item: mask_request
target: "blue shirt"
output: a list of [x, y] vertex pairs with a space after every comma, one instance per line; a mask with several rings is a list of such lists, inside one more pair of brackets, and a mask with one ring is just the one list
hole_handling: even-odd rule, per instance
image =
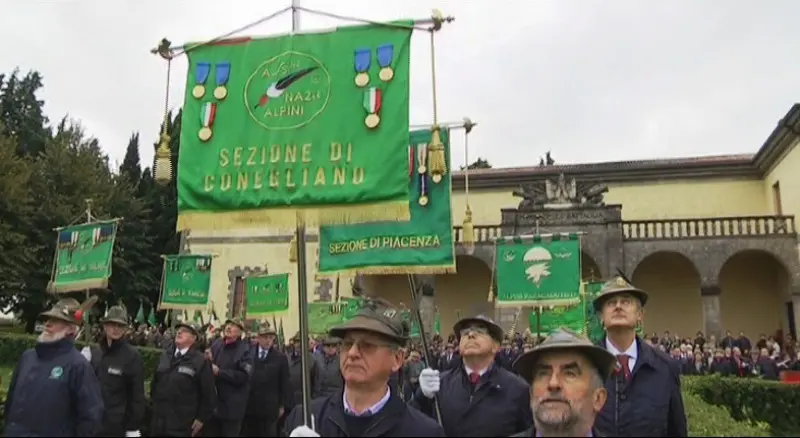
[[350, 406], [347, 401], [347, 396], [346, 389], [343, 395], [343, 401], [345, 413], [349, 415], [362, 417], [371, 416], [377, 414], [388, 402], [391, 396], [391, 392], [387, 385], [386, 393], [382, 399], [372, 406], [368, 408], [364, 411], [360, 413], [355, 412]]

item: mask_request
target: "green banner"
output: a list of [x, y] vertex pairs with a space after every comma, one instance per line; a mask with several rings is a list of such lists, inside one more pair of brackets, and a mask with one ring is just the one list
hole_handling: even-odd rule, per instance
[[71, 226], [62, 228], [58, 232], [53, 274], [47, 290], [53, 293], [71, 292], [97, 288], [106, 288], [112, 273], [112, 256], [117, 226], [117, 221], [105, 221]]
[[581, 286], [580, 239], [577, 234], [549, 234], [543, 235], [505, 237], [497, 240], [495, 256], [495, 277], [497, 284], [497, 306], [561, 306], [579, 303]]
[[289, 274], [278, 274], [276, 275], [267, 275], [247, 277], [245, 280], [246, 304], [246, 317], [250, 319], [268, 316], [285, 311], [289, 309], [289, 287], [288, 280]]
[[164, 256], [164, 265], [162, 277], [162, 284], [161, 299], [159, 305], [159, 310], [166, 309], [180, 309], [207, 310], [209, 301], [210, 281], [212, 255], [201, 255], [183, 254], [181, 255], [170, 255]]
[[[419, 338], [420, 336], [419, 324], [413, 319], [409, 310], [402, 310], [402, 318], [408, 322], [410, 327], [409, 334], [410, 338]], [[434, 334], [441, 334], [440, 314], [437, 310], [435, 317], [434, 326]], [[430, 336], [433, 334], [427, 334]]]
[[546, 336], [553, 331], [559, 328], [567, 328], [578, 333], [584, 332], [586, 320], [586, 309], [583, 302], [577, 304], [566, 306], [549, 307], [544, 307], [539, 315], [540, 320], [537, 325], [537, 315], [535, 311], [530, 313], [529, 320], [529, 327], [531, 332], [536, 334], [538, 329], [538, 333], [542, 336]]
[[[410, 132], [408, 173], [410, 220], [399, 222], [379, 222], [348, 225], [326, 226], [320, 228], [320, 246], [318, 274], [325, 275], [357, 273], [362, 274], [438, 274], [455, 272], [455, 261], [452, 226], [451, 199], [451, 180], [449, 172], [438, 183], [434, 183], [428, 173], [419, 174], [420, 162], [426, 161], [431, 137], [431, 130]], [[448, 131], [442, 131], [441, 139], [448, 157], [450, 151]]]
[[332, 31], [258, 39], [242, 38], [193, 47], [187, 54], [189, 64], [181, 131], [181, 151], [177, 173], [179, 229], [217, 229], [221, 227], [273, 226], [295, 226], [298, 214], [311, 223], [340, 224], [382, 220], [408, 220], [407, 134], [409, 125], [410, 28], [368, 25], [337, 28]]
[[361, 308], [362, 299], [354, 298], [343, 298], [339, 303], [321, 302], [309, 303], [308, 314], [309, 334], [316, 336], [326, 336], [331, 328], [335, 326], [340, 325], [354, 317]]

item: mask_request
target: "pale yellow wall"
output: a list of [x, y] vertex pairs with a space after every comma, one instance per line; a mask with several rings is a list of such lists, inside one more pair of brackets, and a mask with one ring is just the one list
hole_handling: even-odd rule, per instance
[[776, 213], [775, 208], [773, 192], [773, 186], [776, 182], [780, 182], [781, 202], [784, 215], [791, 215], [800, 216], [800, 148], [796, 141], [788, 152], [779, 161], [775, 167], [768, 172], [764, 179], [763, 188], [765, 195], [765, 206], [766, 210], [772, 213]]
[[[766, 201], [763, 181], [758, 180], [718, 180], [712, 181], [657, 182], [611, 185], [605, 197], [606, 204], [622, 204], [623, 220], [651, 219], [716, 217], [772, 214], [771, 210], [765, 209]], [[500, 223], [501, 217], [500, 208], [515, 208], [521, 199], [511, 196], [512, 187], [502, 190], [470, 190], [469, 200], [473, 213], [473, 223], [477, 225], [495, 225]], [[462, 224], [465, 207], [465, 197], [463, 191], [454, 192], [452, 204], [455, 225]], [[800, 211], [800, 181], [797, 181], [795, 195], [798, 211]], [[797, 153], [798, 161], [793, 168], [800, 169], [800, 153]], [[800, 174], [796, 174], [794, 178], [800, 178]]]
[[720, 296], [720, 306], [723, 317], [723, 324], [725, 328], [734, 332], [743, 331], [753, 338], [761, 333], [772, 335], [778, 329], [788, 330], [787, 313], [785, 302], [790, 301], [787, 291], [788, 279], [784, 269], [771, 256], [761, 253], [741, 253], [728, 261], [721, 271], [719, 281], [722, 292]]

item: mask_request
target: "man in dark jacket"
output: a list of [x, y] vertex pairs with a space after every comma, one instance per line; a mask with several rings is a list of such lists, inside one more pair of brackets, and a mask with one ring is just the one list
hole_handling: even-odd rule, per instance
[[255, 359], [250, 385], [250, 391], [242, 431], [242, 436], [251, 436], [266, 437], [277, 436], [277, 421], [284, 413], [287, 408], [291, 409], [291, 393], [288, 362], [286, 356], [273, 345], [278, 334], [273, 329], [267, 325], [258, 331], [251, 354]]
[[419, 384], [420, 388], [415, 394], [411, 404], [430, 416], [434, 416], [434, 398], [438, 393], [443, 427], [447, 437], [488, 436], [509, 436], [528, 429], [533, 423], [530, 402], [529, 386], [522, 378], [494, 363], [495, 355], [504, 337], [504, 330], [487, 317], [481, 316], [465, 318], [456, 323], [453, 329], [458, 339], [462, 366], [442, 373], [427, 367], [420, 373]]
[[165, 437], [191, 437], [198, 436], [213, 415], [216, 399], [213, 375], [210, 364], [205, 358], [202, 352], [195, 347], [200, 335], [200, 327], [192, 323], [179, 323], [176, 327], [174, 342], [162, 354], [150, 387], [152, 406], [152, 423], [150, 436]]
[[319, 396], [323, 397], [331, 395], [337, 392], [343, 388], [343, 379], [340, 367], [340, 363], [338, 351], [340, 340], [336, 338], [328, 337], [323, 342], [322, 353], [319, 358], [320, 366], [320, 373], [319, 380], [320, 392]]
[[109, 309], [106, 317], [101, 320], [104, 334], [100, 344], [91, 348], [89, 359], [100, 381], [105, 407], [105, 412], [100, 436], [109, 437], [141, 437], [140, 429], [145, 413], [144, 372], [142, 359], [137, 349], [131, 345], [123, 337], [129, 325], [128, 313], [123, 307], [115, 306]]
[[534, 419], [534, 428], [512, 436], [517, 437], [595, 437], [600, 436], [593, 426], [597, 415], [606, 401], [608, 395], [603, 383], [610, 377], [617, 359], [603, 348], [593, 345], [589, 339], [565, 329], [559, 329], [554, 332], [539, 345], [518, 358], [513, 365], [514, 371], [528, 381], [531, 386], [531, 407]]
[[409, 326], [398, 310], [383, 300], [372, 300], [364, 301], [364, 306], [356, 316], [341, 326], [331, 329], [330, 335], [341, 339], [340, 364], [345, 383], [343, 389], [330, 396], [312, 401], [309, 414], [315, 423], [305, 425], [303, 408], [298, 407], [293, 410], [286, 422], [285, 430], [290, 437], [444, 437], [443, 430], [435, 421], [405, 404], [398, 394], [394, 393], [388, 385], [390, 375], [401, 368], [404, 360], [402, 348], [408, 341]]
[[[288, 359], [290, 370], [290, 381], [293, 395], [291, 407], [292, 407], [302, 402], [302, 372], [300, 355], [301, 351], [300, 340], [296, 339], [290, 348], [288, 354]], [[308, 363], [310, 368], [309, 373], [311, 394], [311, 398], [314, 399], [321, 396], [321, 365], [319, 359], [310, 352], [306, 352], [309, 358]]]
[[620, 370], [605, 383], [609, 398], [594, 425], [603, 435], [621, 437], [688, 437], [687, 425], [680, 385], [680, 365], [665, 353], [649, 345], [636, 335], [636, 327], [643, 319], [643, 309], [648, 297], [644, 291], [633, 286], [621, 275], [605, 283], [593, 303], [596, 313], [601, 316], [606, 335], [600, 345], [617, 357]]
[[245, 329], [243, 323], [238, 320], [229, 320], [225, 322], [224, 337], [214, 341], [206, 352], [208, 358], [211, 362], [216, 385], [218, 398], [217, 409], [210, 425], [206, 430], [207, 436], [239, 437], [250, 391], [250, 378], [252, 373], [253, 363], [250, 342], [242, 339], [242, 333]]
[[41, 318], [45, 320], [45, 327], [38, 339], [37, 346], [24, 352], [13, 372], [5, 403], [5, 437], [91, 437], [96, 435], [102, 424], [104, 407], [99, 382], [90, 364], [75, 348], [74, 341], [84, 313], [91, 307], [96, 298], [89, 300], [82, 306], [73, 298], [59, 300], [52, 309], [41, 314]]

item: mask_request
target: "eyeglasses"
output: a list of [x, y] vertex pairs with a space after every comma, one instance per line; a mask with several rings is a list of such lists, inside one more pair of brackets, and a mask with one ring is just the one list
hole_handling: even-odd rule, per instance
[[338, 346], [340, 351], [345, 352], [350, 351], [353, 346], [357, 346], [358, 350], [363, 354], [369, 354], [375, 352], [380, 347], [392, 348], [396, 346], [392, 343], [373, 340], [357, 339], [344, 339]]
[[479, 325], [473, 325], [466, 327], [460, 331], [460, 336], [465, 337], [474, 332], [474, 333], [482, 335], [488, 335], [489, 331], [487, 327]]

